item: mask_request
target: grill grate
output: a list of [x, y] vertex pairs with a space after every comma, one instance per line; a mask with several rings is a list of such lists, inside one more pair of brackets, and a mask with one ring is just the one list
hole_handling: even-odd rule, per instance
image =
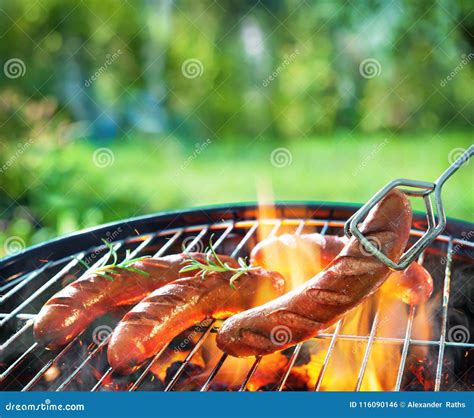
[[[59, 260], [50, 261], [37, 269], [4, 282], [0, 289], [2, 293], [0, 306], [13, 305], [11, 309], [0, 313], [0, 325], [5, 329], [13, 322], [26, 322], [7, 336], [0, 349], [4, 353], [17, 350], [19, 355], [4, 365], [0, 380], [4, 390], [19, 390], [25, 391], [41, 389], [39, 382], [45, 380], [47, 372], [52, 366], [58, 366], [63, 358], [79, 346], [85, 344], [82, 336], [77, 337], [59, 351], [46, 353], [36, 342], [31, 343], [32, 326], [35, 314], [28, 312], [34, 304], [52, 295], [51, 289], [67, 276], [81, 267], [77, 260], [66, 257]], [[156, 233], [148, 233], [115, 241], [114, 246], [118, 252], [133, 247], [130, 257], [148, 254], [155, 249], [154, 244], [159, 241], [158, 251], [153, 251], [155, 257], [164, 255], [186, 243], [188, 249], [194, 248], [210, 234], [216, 234], [215, 248], [234, 256], [243, 255], [256, 241], [257, 229], [262, 225], [271, 228], [270, 235], [278, 235], [282, 229], [300, 234], [306, 229], [317, 230], [321, 233], [342, 233], [344, 220], [328, 218], [295, 218], [285, 217], [263, 221], [253, 220], [228, 220], [164, 229]], [[434, 385], [435, 392], [441, 389], [446, 347], [454, 347], [470, 350], [474, 348], [473, 343], [449, 341], [446, 337], [454, 245], [473, 249], [474, 245], [469, 241], [444, 234], [437, 238], [435, 245], [445, 249], [445, 270], [442, 279], [442, 299], [439, 339], [412, 339], [412, 332], [417, 307], [410, 307], [404, 338], [385, 337], [376, 335], [379, 318], [378, 309], [373, 318], [369, 335], [342, 334], [344, 318], [327, 332], [314, 338], [329, 342], [316, 382], [314, 390], [320, 391], [337, 342], [350, 341], [365, 344], [365, 350], [354, 390], [360, 391], [374, 344], [397, 344], [401, 350], [401, 358], [397, 373], [394, 390], [402, 390], [402, 384], [406, 371], [407, 360], [410, 348], [414, 346], [438, 347]], [[91, 387], [82, 386], [80, 375], [98, 356], [103, 355], [108, 342], [108, 337], [97, 343], [91, 343], [91, 347], [71, 370], [57, 378], [49, 390], [66, 391], [73, 383], [82, 390], [98, 391], [105, 388], [107, 382], [113, 375], [110, 367], [99, 375]], [[181, 377], [185, 374], [193, 359], [210, 336], [218, 330], [220, 321], [213, 321], [203, 326], [200, 337], [164, 387], [165, 392], [174, 390]], [[122, 386], [130, 391], [141, 390], [146, 380], [152, 378], [151, 368], [163, 357], [166, 347], [134, 375]], [[285, 390], [288, 379], [306, 343], [300, 343], [293, 348], [275, 390]], [[229, 357], [222, 352], [200, 388], [201, 392], [210, 390], [222, 367]], [[244, 392], [261, 364], [262, 358], [256, 357], [242, 381], [239, 390]], [[97, 246], [75, 254], [77, 259], [84, 259], [92, 254], [101, 255], [92, 268], [106, 256]], [[25, 384], [24, 377], [44, 355], [47, 359], [33, 374]], [[43, 277], [47, 278], [43, 284], [29, 292], [28, 287]], [[423, 230], [413, 229], [411, 235], [415, 238], [422, 235]], [[18, 350], [24, 339], [29, 340], [30, 344]], [[425, 253], [418, 259], [422, 265], [425, 260]], [[442, 257], [437, 249], [437, 260]], [[229, 252], [229, 243], [233, 248]], [[433, 250], [433, 246], [425, 251]]]

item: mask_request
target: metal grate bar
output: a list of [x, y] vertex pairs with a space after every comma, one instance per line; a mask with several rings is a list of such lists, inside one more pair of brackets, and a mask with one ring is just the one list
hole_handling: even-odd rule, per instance
[[[328, 223], [330, 227], [343, 228], [346, 221], [342, 221], [323, 219], [305, 219], [305, 225], [308, 226], [316, 226], [314, 227], [322, 226], [326, 223]], [[450, 241], [452, 241], [454, 245], [459, 244], [470, 248], [474, 248], [474, 242], [465, 239], [459, 238], [454, 238], [449, 235], [440, 235], [436, 237], [436, 241], [447, 243]], [[299, 225], [301, 219], [286, 219], [282, 220], [278, 219], [270, 219], [261, 222], [267, 224], [274, 224], [278, 222], [282, 222], [286, 226], [295, 225]], [[424, 231], [412, 228], [410, 231], [410, 237], [422, 237], [426, 231]], [[247, 225], [251, 225], [260, 221], [254, 220], [247, 221], [241, 221], [236, 223], [236, 227]]]
[[149, 245], [152, 240], [154, 239], [154, 235], [150, 235], [142, 241], [134, 250], [130, 252], [129, 256], [124, 259], [131, 259], [133, 258], [141, 252], [145, 247]]
[[[404, 338], [384, 337], [379, 337], [374, 337], [374, 342], [380, 343], [399, 344], [404, 343]], [[346, 334], [341, 334], [337, 337], [341, 340], [346, 340], [357, 341], [361, 342], [369, 340], [369, 336], [362, 336]], [[410, 339], [409, 342], [411, 345], [430, 346], [439, 346], [440, 342], [439, 341], [425, 340]], [[447, 341], [444, 343], [446, 347], [447, 346], [467, 348], [474, 348], [474, 343], [463, 343]], [[333, 334], [327, 333], [323, 333], [318, 335], [312, 338], [319, 339], [329, 339], [333, 337]]]
[[[17, 319], [24, 320], [34, 319], [36, 316], [36, 314], [24, 313], [18, 313], [15, 315]], [[0, 313], [0, 318], [4, 318], [8, 316], [10, 314], [4, 313]]]
[[[52, 261], [48, 261], [40, 267], [28, 273], [22, 273], [24, 272], [17, 273], [15, 278], [9, 280], [5, 283], [0, 286], [0, 293], [6, 290], [16, 286], [24, 281], [29, 279], [31, 275], [37, 276], [37, 274], [42, 273], [44, 270], [56, 267], [69, 261], [71, 257], [64, 257], [60, 259]], [[3, 294], [5, 295], [0, 296], [0, 304], [7, 299], [7, 294]], [[11, 293], [11, 290], [7, 292], [7, 293]], [[12, 294], [8, 294], [9, 298]], [[19, 288], [24, 286], [22, 284]], [[76, 255], [78, 255], [82, 252], [80, 252]]]
[[212, 370], [203, 386], [201, 387], [200, 391], [203, 392], [207, 392], [209, 389], [212, 382], [221, 368], [228, 356], [228, 354], [224, 353], [219, 359], [216, 365], [215, 366]]
[[[257, 356], [249, 371], [244, 380], [240, 388], [239, 387], [239, 391], [245, 391], [248, 383], [252, 377], [255, 373], [260, 363], [262, 358], [261, 356]], [[281, 224], [281, 220], [280, 222], [276, 224], [272, 230], [268, 235], [267, 238], [270, 238], [274, 236], [277, 232]]]
[[451, 239], [448, 243], [445, 274], [443, 294], [442, 313], [441, 331], [440, 335], [439, 346], [439, 351], [436, 374], [434, 391], [440, 391], [442, 373], [444, 354], [445, 350], [447, 319], [449, 300], [450, 294], [451, 272], [452, 260], [453, 246], [453, 242]]
[[305, 225], [305, 221], [303, 220], [301, 220], [295, 231], [295, 235], [301, 235], [301, 234], [304, 229]]
[[410, 308], [405, 337], [403, 345], [400, 363], [397, 375], [397, 378], [395, 387], [395, 391], [400, 391], [403, 375], [407, 358], [409, 346], [410, 344], [410, 340], [412, 329], [415, 313], [416, 308], [415, 305], [411, 305]]
[[153, 258], [157, 258], [162, 256], [173, 243], [183, 234], [184, 230], [185, 229], [181, 229], [181, 230], [176, 231], [172, 237], [161, 247], [153, 257]]
[[91, 351], [79, 366], [60, 384], [56, 390], [58, 392], [64, 390], [65, 387], [69, 385], [72, 380], [76, 377], [86, 364], [88, 364], [91, 359], [95, 357], [100, 350], [105, 346], [106, 346], [110, 338], [110, 335], [103, 339], [98, 346], [92, 351]]
[[360, 391], [360, 390], [367, 366], [371, 351], [374, 341], [375, 334], [378, 326], [379, 316], [379, 312], [380, 312], [379, 308], [378, 308], [373, 321], [371, 330], [368, 341], [359, 373], [356, 384], [355, 391]]
[[[77, 340], [79, 336], [76, 336], [57, 354], [55, 358], [49, 360], [46, 364], [21, 391], [26, 391], [30, 389], [43, 375], [51, 365], [55, 364], [73, 345]], [[105, 260], [109, 253], [107, 253], [102, 257], [89, 269], [83, 274], [83, 276], [98, 266], [104, 260]], [[141, 243], [129, 256], [133, 257], [136, 252], [153, 238], [149, 236], [149, 239]], [[114, 245], [114, 250], [120, 248], [121, 244]], [[81, 260], [85, 254], [82, 252]], [[72, 262], [78, 263], [77, 259]], [[62, 272], [60, 272], [56, 275], [58, 275]], [[49, 284], [47, 282], [45, 285]], [[42, 289], [40, 288], [38, 291]]]
[[[132, 385], [128, 391], [133, 391], [137, 389], [146, 377], [151, 368], [158, 360], [164, 352], [168, 346], [164, 346], [155, 356], [148, 364], [138, 378]], [[191, 242], [187, 246], [184, 250], [189, 250], [194, 247], [209, 230], [209, 226], [205, 226]], [[209, 333], [212, 327], [212, 325], [209, 329]], [[218, 247], [215, 244], [214, 248]], [[189, 357], [188, 363], [191, 359]], [[180, 233], [175, 239], [180, 235]]]
[[[29, 321], [29, 322], [25, 324], [22, 328], [10, 337], [4, 344], [0, 346], [0, 348], [4, 349], [21, 335], [32, 325], [34, 321]], [[149, 239], [141, 243], [139, 247], [137, 248], [136, 252], [138, 252], [138, 248], [141, 248], [140, 249], [146, 245], [150, 242], [151, 238], [149, 238]], [[9, 319], [7, 315], [3, 316], [3, 318], [5, 321]], [[58, 278], [58, 280], [61, 276], [61, 272], [57, 273], [60, 275]], [[46, 268], [42, 268], [41, 271], [42, 271]], [[93, 265], [96, 267], [97, 263]], [[34, 318], [36, 315], [31, 316]], [[98, 263], [101, 261], [99, 259]], [[83, 258], [82, 256], [81, 259]]]
[[[154, 258], [160, 257], [166, 252], [169, 247], [173, 245], [176, 240], [182, 235], [185, 229], [181, 228], [175, 232], [171, 238], [161, 247], [153, 257]], [[130, 390], [135, 390], [135, 386], [138, 386], [144, 378], [150, 369], [153, 364], [158, 358], [162, 353], [165, 349], [165, 346], [155, 357], [145, 369], [145, 370], [142, 374], [132, 386]], [[109, 368], [101, 377], [91, 390], [94, 392], [98, 390], [102, 385], [105, 380], [113, 371], [111, 367]], [[194, 239], [193, 242], [189, 245], [194, 245]]]
[[[15, 278], [11, 278], [6, 282], [4, 284], [0, 285], [0, 292], [4, 292], [5, 290], [9, 289], [26, 278], [30, 275], [34, 273], [35, 271], [26, 274], [22, 273], [17, 273], [16, 277]], [[2, 300], [3, 295], [1, 298], [0, 296], [0, 301], [2, 301]]]
[[[258, 222], [255, 222], [240, 241], [234, 250], [231, 254], [231, 257], [234, 257], [238, 254], [254, 233], [258, 226]], [[176, 382], [182, 373], [189, 362], [190, 361], [183, 363], [176, 373], [173, 377], [170, 383], [165, 389], [165, 391], [171, 390], [175, 386], [170, 384], [173, 380]], [[212, 370], [207, 382], [209, 387], [218, 370]], [[222, 365], [227, 357], [228, 356], [224, 354], [219, 360], [216, 366], [220, 369]], [[224, 240], [222, 239], [215, 242], [214, 248], [216, 249], [219, 244]], [[232, 229], [228, 228], [223, 234], [228, 235]], [[209, 329], [209, 331], [212, 330], [212, 325]], [[279, 229], [274, 227], [273, 230]], [[178, 372], [180, 375], [177, 376]]]
[[261, 356], [257, 356], [249, 371], [246, 376], [239, 389], [239, 392], [243, 392], [246, 391], [246, 388], [250, 380], [255, 373], [257, 369], [261, 362], [262, 358]]
[[[62, 391], [74, 378], [91, 359], [94, 358], [97, 353], [107, 344], [110, 338], [109, 334], [104, 340], [100, 342], [97, 346], [86, 358], [74, 371], [74, 372], [70, 374], [56, 390], [57, 391]], [[141, 252], [152, 240], [153, 236], [150, 235], [142, 242], [132, 251], [128, 255], [127, 259], [131, 259]]]
[[[288, 365], [283, 376], [278, 386], [277, 387], [277, 391], [282, 391], [284, 387], [294, 365], [304, 343], [302, 342], [296, 345], [288, 363]], [[304, 220], [302, 220], [300, 224], [297, 228], [294, 234], [299, 236], [304, 228]], [[329, 227], [329, 223], [327, 221], [323, 226], [320, 234], [325, 235]]]
[[55, 364], [62, 358], [64, 354], [66, 354], [76, 341], [78, 337], [76, 337], [68, 343], [55, 357], [47, 361], [37, 374], [23, 387], [22, 392], [27, 391], [36, 383], [37, 383], [44, 374], [51, 366]]
[[229, 225], [221, 235], [216, 241], [217, 242], [213, 243], [213, 248], [216, 249], [227, 237], [234, 228], [234, 224], [232, 223], [229, 224]]
[[[228, 357], [226, 353], [223, 353], [220, 358], [213, 370], [211, 372], [208, 379], [205, 383], [206, 390], [209, 388], [218, 372], [227, 358]], [[260, 224], [259, 221], [256, 221], [232, 253], [231, 256], [235, 257], [241, 249], [254, 233]], [[260, 362], [260, 358], [257, 358], [251, 368], [249, 373], [244, 381], [244, 382], [248, 382], [256, 370]], [[278, 220], [268, 235], [268, 239], [269, 238], [275, 235], [280, 227], [282, 222]], [[240, 388], [245, 390], [246, 383]]]
[[296, 345], [294, 350], [291, 356], [287, 367], [284, 374], [277, 387], [277, 391], [282, 391], [286, 383], [292, 369], [301, 350], [304, 343], [300, 343]]
[[13, 283], [8, 283], [10, 286], [14, 283], [17, 283], [10, 290], [0, 297], [0, 304], [9, 299], [13, 295], [18, 292], [18, 291], [29, 283], [41, 273], [49, 267], [51, 263], [47, 263], [39, 269], [34, 271], [25, 277], [21, 276], [13, 281]]
[[166, 349], [168, 347], [165, 345], [146, 366], [143, 371], [134, 383], [130, 386], [129, 391], [135, 391], [143, 381], [146, 377], [151, 368], [161, 356]]
[[112, 374], [113, 370], [110, 366], [107, 370], [101, 377], [91, 390], [91, 392], [95, 392], [100, 388], [107, 377]]
[[315, 391], [319, 391], [325, 374], [329, 363], [329, 361], [335, 346], [337, 337], [338, 337], [341, 327], [342, 327], [343, 319], [340, 319], [337, 323], [334, 333], [332, 335], [330, 344], [326, 353], [326, 355], [315, 385]]
[[[180, 229], [176, 230], [169, 240], [156, 252], [153, 258], [157, 258], [163, 255], [176, 241], [184, 232], [185, 228]], [[167, 347], [164, 347], [147, 366], [142, 374], [132, 386], [130, 390], [134, 390], [141, 382], [145, 377], [151, 367], [165, 349]], [[101, 377], [91, 390], [92, 391], [96, 391], [100, 388], [107, 377], [114, 371], [110, 367]], [[204, 228], [193, 240], [188, 246], [188, 248], [192, 248], [208, 230], [208, 228]]]
[[[47, 289], [56, 282], [66, 273], [72, 269], [79, 261], [75, 259], [71, 261], [64, 267], [55, 275], [36, 291], [21, 303], [15, 308], [5, 317], [0, 321], [0, 327], [2, 326], [25, 307], [27, 306]], [[82, 259], [85, 253], [80, 253], [82, 254], [78, 258]]]
[[231, 257], [235, 257], [238, 254], [254, 233], [258, 227], [258, 222], [255, 222], [233, 251], [231, 254]]
[[4, 343], [0, 345], [0, 352], [2, 352], [11, 344], [18, 338], [22, 335], [33, 325], [34, 321], [33, 319], [29, 319], [18, 331], [7, 339]]
[[1, 374], [0, 375], [0, 381], [3, 381], [7, 375], [8, 376], [24, 359], [25, 358], [38, 347], [38, 343], [34, 342], [28, 349], [22, 353], [20, 357], [19, 357]]
[[[170, 390], [179, 378], [197, 350], [203, 343], [208, 334], [211, 332], [214, 320], [211, 325], [193, 348], [170, 381], [170, 384], [174, 379], [175, 381], [172, 386], [168, 390], [169, 384], [165, 389], [165, 391]], [[133, 384], [130, 388], [130, 392], [136, 390], [146, 377], [151, 368], [158, 360], [164, 352], [167, 346], [164, 346], [148, 364], [143, 372]], [[188, 245], [186, 250], [192, 249], [209, 230], [209, 226], [205, 226], [199, 233]], [[222, 234], [223, 236], [220, 237], [214, 245], [214, 249], [216, 249], [224, 239], [232, 230], [235, 225], [231, 224], [227, 228]]]
[[[400, 391], [402, 381], [409, 348], [412, 329], [413, 324], [415, 315], [416, 307], [415, 305], [410, 305], [409, 317], [408, 317], [406, 330], [401, 356], [400, 363], [395, 386], [395, 391]], [[423, 267], [424, 259], [424, 252], [422, 252], [419, 257], [418, 262]]]
[[[22, 288], [29, 283], [40, 274], [46, 270], [53, 267], [57, 266], [59, 264], [64, 263], [68, 260], [74, 255], [64, 258], [60, 260], [50, 261], [45, 264], [39, 268], [35, 270], [25, 277], [21, 276], [11, 281], [16, 284], [12, 289], [2, 296], [0, 296], [0, 304], [2, 303], [16, 293]], [[79, 252], [74, 258], [81, 258], [88, 252]], [[0, 290], [3, 290], [4, 288], [11, 287], [12, 283], [8, 283], [1, 287]], [[91, 253], [95, 250], [101, 247], [94, 247], [90, 249], [87, 251]], [[118, 242], [116, 243], [121, 245], [127, 240], [116, 241]]]
[[166, 387], [165, 387], [164, 391], [167, 392], [172, 390], [183, 373], [185, 369], [190, 362], [192, 358], [197, 352], [201, 347], [207, 337], [210, 333], [213, 327], [214, 320], [210, 325], [206, 331], [201, 337], [180, 366]]

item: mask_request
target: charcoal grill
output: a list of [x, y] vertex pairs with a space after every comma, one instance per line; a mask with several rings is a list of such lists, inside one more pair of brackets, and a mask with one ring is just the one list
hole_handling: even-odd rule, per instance
[[[106, 361], [105, 351], [110, 331], [121, 316], [111, 315], [96, 322], [86, 331], [60, 350], [46, 351], [33, 340], [32, 323], [42, 304], [66, 283], [81, 276], [86, 270], [78, 259], [86, 260], [90, 264], [98, 264], [108, 253], [101, 240], [106, 239], [112, 243], [122, 257], [130, 249], [132, 256], [153, 255], [158, 256], [181, 251], [183, 246], [193, 250], [203, 250], [212, 234], [218, 252], [236, 256], [247, 256], [256, 243], [259, 227], [263, 225], [271, 236], [286, 232], [301, 233], [313, 231], [342, 235], [345, 221], [358, 209], [354, 206], [319, 203], [277, 203], [275, 207], [275, 218], [259, 219], [257, 205], [221, 206], [135, 218], [90, 229], [33, 247], [0, 261], [0, 281], [1, 367], [0, 386], [2, 390], [40, 391], [155, 390], [247, 390], [263, 360], [259, 357], [246, 362], [238, 384], [223, 386], [219, 375], [229, 357], [215, 348], [204, 372], [200, 369], [198, 384], [182, 384], [196, 374], [196, 359], [202, 347], [214, 338], [220, 321], [208, 321], [178, 337], [133, 375], [125, 377], [115, 376]], [[370, 332], [365, 336], [344, 332], [344, 319], [312, 340], [292, 347], [284, 352], [287, 360], [274, 382], [257, 389], [264, 390], [302, 390], [291, 383], [292, 372], [303, 361], [308, 343], [321, 342], [324, 355], [322, 363], [313, 366], [317, 369], [316, 384], [303, 390], [322, 390], [336, 344], [343, 342], [362, 345], [365, 351], [352, 389], [361, 390], [374, 346], [397, 346], [401, 354], [396, 370], [396, 382], [390, 390], [472, 390], [474, 345], [469, 332], [472, 321], [473, 272], [474, 236], [473, 224], [448, 219], [446, 230], [424, 251], [419, 260], [433, 276], [435, 286], [432, 301], [437, 305], [432, 314], [432, 336], [426, 339], [414, 339], [411, 333], [418, 312], [415, 306], [407, 307], [407, 320], [401, 337], [377, 335], [379, 319], [378, 311], [372, 312]], [[183, 357], [169, 366], [161, 378], [154, 370], [164, 358], [192, 334], [192, 344]], [[411, 234], [412, 243], [421, 236], [427, 227], [425, 215], [415, 214]], [[412, 348], [427, 347], [429, 355], [424, 359], [411, 359]], [[461, 338], [451, 335], [450, 330], [461, 325], [466, 332]], [[422, 361], [423, 375], [413, 370], [413, 363]]]

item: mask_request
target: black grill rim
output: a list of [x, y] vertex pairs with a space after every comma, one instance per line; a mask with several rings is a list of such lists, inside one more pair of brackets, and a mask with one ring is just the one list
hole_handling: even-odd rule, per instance
[[[116, 232], [118, 228], [122, 229], [117, 239], [122, 239], [162, 230], [194, 225], [230, 221], [238, 222], [256, 219], [258, 202], [205, 206], [182, 210], [166, 211], [153, 214], [125, 219], [85, 229], [50, 240], [30, 247], [18, 253], [4, 258], [0, 260], [0, 284], [8, 278], [21, 272], [33, 271], [44, 266], [45, 260], [54, 261], [59, 260], [76, 253], [82, 249], [101, 246], [103, 237]], [[362, 205], [334, 202], [301, 201], [278, 201], [274, 203], [278, 218], [318, 218], [345, 221]], [[448, 218], [446, 227], [443, 233], [461, 239], [474, 229], [474, 224], [453, 218]], [[414, 211], [413, 220], [414, 225], [421, 228], [427, 227], [425, 213]]]

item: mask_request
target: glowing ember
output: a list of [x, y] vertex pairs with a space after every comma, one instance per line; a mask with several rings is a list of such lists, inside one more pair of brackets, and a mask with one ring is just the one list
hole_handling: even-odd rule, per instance
[[46, 382], [52, 382], [57, 379], [60, 375], [61, 373], [60, 369], [56, 366], [50, 366], [52, 367], [48, 368], [44, 375], [44, 378]]

